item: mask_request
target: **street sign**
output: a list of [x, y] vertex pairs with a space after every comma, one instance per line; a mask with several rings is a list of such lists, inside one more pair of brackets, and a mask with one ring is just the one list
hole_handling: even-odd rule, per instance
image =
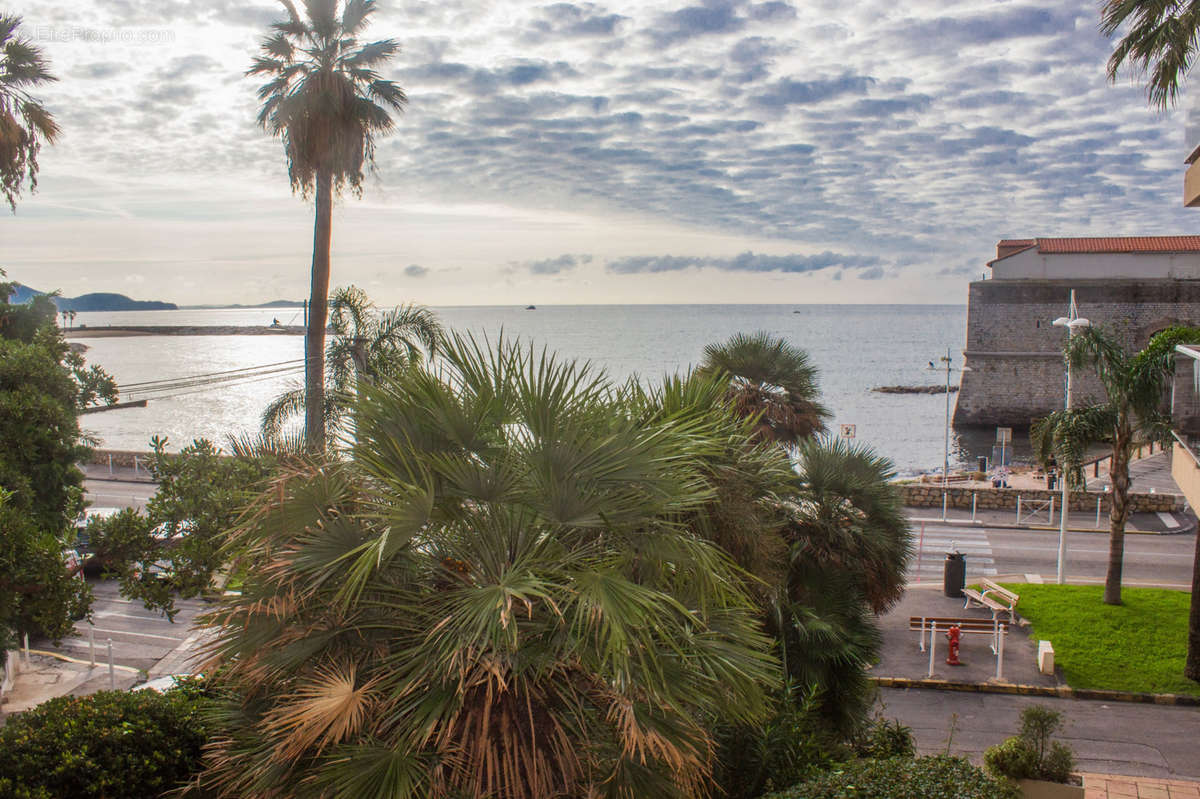
[[840, 433], [842, 438], [853, 439], [856, 437], [856, 425], [852, 424], [840, 424]]

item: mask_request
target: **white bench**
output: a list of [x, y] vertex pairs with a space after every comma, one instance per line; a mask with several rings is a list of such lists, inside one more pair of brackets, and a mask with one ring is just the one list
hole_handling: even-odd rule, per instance
[[964, 609], [970, 606], [973, 602], [990, 610], [993, 620], [999, 619], [999, 613], [1007, 613], [1010, 621], [1014, 621], [1016, 607], [1019, 600], [1019, 595], [988, 579], [982, 579], [980, 591], [970, 588], [964, 588], [963, 593], [966, 598]]

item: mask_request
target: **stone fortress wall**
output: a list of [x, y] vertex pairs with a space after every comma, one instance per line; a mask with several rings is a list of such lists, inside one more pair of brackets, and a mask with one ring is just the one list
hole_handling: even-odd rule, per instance
[[[1028, 427], [1032, 420], [1064, 406], [1065, 372], [1062, 352], [1067, 330], [1052, 325], [1053, 319], [1067, 315], [1070, 293], [1074, 288], [1079, 315], [1117, 334], [1131, 351], [1142, 348], [1153, 334], [1173, 324], [1200, 325], [1200, 280], [1107, 278], [1093, 279], [995, 279], [972, 282], [969, 289], [968, 327], [964, 361], [971, 371], [963, 371], [954, 414], [954, 425]], [[1184, 429], [1200, 431], [1200, 403], [1193, 388], [1192, 359], [1179, 358], [1175, 383], [1176, 419]], [[1073, 375], [1073, 405], [1077, 407], [1104, 396], [1094, 375], [1077, 370]]]

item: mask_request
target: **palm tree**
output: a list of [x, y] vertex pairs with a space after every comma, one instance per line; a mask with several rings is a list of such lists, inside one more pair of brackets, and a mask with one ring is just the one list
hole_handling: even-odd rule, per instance
[[1110, 38], [1127, 25], [1127, 31], [1118, 43], [1109, 59], [1107, 68], [1109, 79], [1115, 81], [1121, 66], [1129, 64], [1147, 77], [1147, 92], [1150, 104], [1163, 110], [1176, 102], [1182, 78], [1189, 70], [1196, 56], [1200, 21], [1200, 0], [1177, 0], [1173, 2], [1158, 0], [1104, 0], [1101, 11], [1101, 31]]
[[16, 200], [27, 180], [31, 192], [37, 188], [38, 156], [43, 143], [53, 144], [61, 130], [42, 103], [29, 94], [33, 88], [58, 80], [50, 72], [40, 49], [16, 34], [23, 20], [17, 15], [0, 13], [0, 189], [14, 214]]
[[728, 397], [739, 414], [757, 419], [757, 434], [761, 440], [775, 442], [792, 449], [803, 439], [824, 430], [824, 421], [830, 413], [818, 403], [817, 371], [809, 362], [807, 354], [784, 340], [760, 331], [754, 334], [738, 333], [722, 344], [712, 344], [705, 347], [703, 363], [698, 371], [702, 374], [724, 373], [728, 380]]
[[313, 192], [316, 206], [308, 330], [306, 335], [305, 418], [306, 442], [311, 453], [325, 450], [324, 355], [330, 268], [331, 218], [333, 196], [348, 188], [361, 195], [364, 164], [373, 169], [376, 138], [392, 131], [395, 125], [389, 112], [401, 112], [408, 100], [400, 86], [381, 77], [377, 69], [400, 50], [393, 38], [362, 44], [359, 39], [375, 9], [375, 0], [305, 0], [305, 17], [300, 17], [292, 0], [281, 0], [288, 17], [272, 26], [275, 32], [261, 43], [261, 53], [246, 74], [270, 76], [270, 80], [257, 93], [263, 103], [257, 122], [274, 136], [283, 139], [292, 187], [306, 197]]
[[1164, 408], [1165, 394], [1173, 367], [1172, 354], [1176, 343], [1197, 338], [1199, 330], [1174, 326], [1155, 336], [1146, 348], [1134, 354], [1128, 353], [1114, 336], [1093, 326], [1071, 336], [1064, 354], [1070, 368], [1090, 367], [1095, 369], [1106, 396], [1106, 402], [1056, 412], [1036, 421], [1030, 431], [1036, 456], [1045, 464], [1053, 453], [1061, 464], [1070, 485], [1081, 486], [1084, 481], [1080, 464], [1088, 447], [1103, 441], [1111, 445], [1110, 476], [1111, 489], [1110, 548], [1103, 599], [1106, 604], [1121, 605], [1121, 591], [1125, 526], [1129, 511], [1129, 465], [1132, 453], [1139, 440], [1162, 440], [1169, 430], [1170, 419]]
[[[434, 354], [444, 332], [435, 314], [424, 307], [408, 304], [380, 313], [364, 292], [355, 286], [336, 289], [330, 301], [330, 326], [333, 336], [326, 349], [325, 362], [326, 367], [323, 414], [327, 435], [344, 431], [357, 384], [361, 381], [370, 382], [384, 378], [412, 363], [420, 362], [424, 353]], [[288, 421], [305, 411], [307, 391], [302, 387], [283, 393], [268, 405], [262, 415], [262, 433], [265, 441], [280, 441]]]
[[911, 531], [898, 494], [891, 481], [895, 474], [891, 462], [866, 447], [835, 439], [810, 439], [798, 447], [798, 475], [786, 537], [790, 547], [787, 575], [768, 621], [781, 640], [786, 677], [803, 686], [818, 687], [817, 707], [835, 730], [848, 735], [865, 719], [872, 703], [865, 668], [874, 661], [882, 642], [875, 616], [897, 603], [904, 593], [907, 567], [912, 555]]
[[675, 413], [653, 422], [637, 417], [601, 374], [502, 342], [490, 349], [455, 336], [434, 361], [406, 369], [363, 389], [354, 417], [357, 435], [348, 460], [294, 468], [264, 494], [232, 536], [230, 551], [243, 552], [248, 574], [240, 597], [229, 597], [207, 617], [216, 634], [209, 669], [218, 683], [217, 723], [198, 788], [223, 797], [280, 796], [542, 799], [553, 797], [694, 797], [708, 794], [715, 718], [749, 722], [760, 717], [779, 671], [738, 571], [723, 552], [678, 522], [711, 496], [696, 455], [713, 447], [706, 423]]

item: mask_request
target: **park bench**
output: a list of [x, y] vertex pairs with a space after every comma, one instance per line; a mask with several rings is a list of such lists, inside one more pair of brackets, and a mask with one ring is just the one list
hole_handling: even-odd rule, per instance
[[988, 579], [982, 579], [980, 591], [972, 588], [962, 588], [963, 593], [966, 598], [964, 610], [973, 602], [989, 609], [994, 620], [998, 619], [1000, 613], [1007, 613], [1009, 621], [1015, 621], [1015, 610], [1019, 599], [1019, 595]]
[[991, 648], [993, 653], [997, 653], [998, 639], [999, 635], [1007, 631], [1007, 624], [996, 619], [963, 618], [947, 617], [926, 617], [917, 616], [909, 618], [909, 631], [919, 631], [919, 651], [926, 652], [926, 639], [927, 633], [931, 639], [933, 634], [946, 632], [951, 626], [958, 626], [963, 634], [985, 634], [992, 637]]

